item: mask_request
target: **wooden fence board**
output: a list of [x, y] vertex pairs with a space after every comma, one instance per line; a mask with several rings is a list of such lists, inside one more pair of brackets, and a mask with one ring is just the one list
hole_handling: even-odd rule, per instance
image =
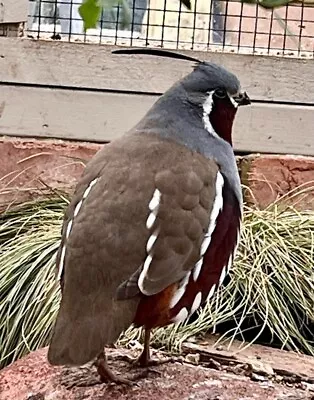
[[[145, 113], [158, 97], [154, 95], [134, 95], [119, 93], [104, 93], [85, 91], [78, 92], [73, 90], [49, 89], [15, 86], [2, 86], [0, 90], [0, 135], [43, 137], [54, 137], [64, 139], [86, 140], [103, 142], [112, 140], [122, 134], [136, 123]], [[251, 106], [240, 108], [236, 119], [234, 133], [234, 142], [236, 151], [255, 152], [301, 154], [314, 156], [313, 122], [314, 106], [291, 106], [260, 104], [254, 104]]]
[[[146, 56], [138, 56], [112, 55], [111, 51], [114, 47], [85, 44], [46, 41], [20, 40], [5, 38], [0, 38], [0, 81], [9, 82], [59, 86], [157, 93], [161, 93], [167, 89], [177, 80], [189, 72], [192, 66], [190, 62]], [[224, 53], [213, 53], [185, 51], [185, 53], [198, 58], [219, 63], [225, 66], [238, 75], [243, 87], [253, 99], [303, 103], [314, 103], [314, 60], [294, 59], [278, 57], [258, 56]]]
[[[28, 13], [28, 0], [1, 0], [0, 5], [0, 23], [13, 23], [26, 22]], [[0, 49], [2, 47], [0, 43]]]

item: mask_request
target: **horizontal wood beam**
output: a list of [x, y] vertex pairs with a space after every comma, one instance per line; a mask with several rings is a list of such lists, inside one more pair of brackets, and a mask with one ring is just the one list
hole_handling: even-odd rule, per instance
[[[29, 1], [27, 0], [0, 0], [0, 24], [4, 23], [6, 24], [26, 22], [27, 21]], [[0, 47], [1, 49], [1, 44]]]
[[[142, 118], [149, 108], [157, 100], [157, 95], [133, 95], [118, 93], [104, 93], [84, 91], [78, 92], [73, 90], [55, 89], [49, 89], [3, 85], [0, 90], [0, 135], [39, 137], [50, 137], [101, 142], [109, 141], [123, 134]], [[314, 156], [313, 122], [314, 106], [305, 106], [304, 107], [262, 104], [255, 104], [251, 106], [240, 108], [236, 119], [234, 131], [234, 142], [236, 151], [275, 153], [301, 154]]]
[[[28, 40], [30, 39], [19, 40], [0, 38], [0, 81], [64, 87], [83, 87], [87, 88], [157, 93], [164, 92], [176, 81], [192, 70], [191, 62], [149, 56], [140, 56], [112, 55], [111, 50], [115, 47], [86, 44]], [[314, 60], [224, 53], [181, 51], [202, 60], [212, 61], [223, 65], [238, 75], [243, 88], [249, 93], [250, 97], [257, 100], [305, 103], [314, 103]]]

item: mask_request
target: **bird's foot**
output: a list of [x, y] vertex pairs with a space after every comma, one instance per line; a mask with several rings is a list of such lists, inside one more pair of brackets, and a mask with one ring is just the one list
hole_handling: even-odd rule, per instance
[[[135, 367], [147, 368], [156, 366], [168, 363], [180, 362], [182, 361], [180, 357], [168, 357], [161, 359], [154, 359], [148, 358], [143, 353], [137, 358], [133, 358], [129, 356], [125, 355], [118, 355], [114, 358], [117, 358], [122, 361], [128, 362], [130, 364]], [[156, 370], [150, 370], [154, 372]]]
[[102, 382], [107, 383], [114, 383], [120, 385], [135, 385], [138, 380], [143, 379], [147, 377], [149, 371], [147, 370], [146, 370], [127, 378], [121, 377], [115, 374], [109, 367], [105, 358], [101, 355], [97, 358], [97, 359], [94, 364], [95, 364], [98, 373]]

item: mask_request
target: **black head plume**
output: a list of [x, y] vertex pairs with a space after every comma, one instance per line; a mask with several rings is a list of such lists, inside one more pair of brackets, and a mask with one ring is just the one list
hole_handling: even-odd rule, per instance
[[[196, 63], [196, 65], [193, 72], [184, 77], [180, 82], [184, 87], [185, 90], [191, 94], [195, 95], [197, 92], [204, 95], [217, 89], [224, 89], [226, 93], [230, 94], [239, 105], [245, 105], [250, 103], [250, 100], [246, 93], [239, 93], [240, 89], [240, 83], [237, 77], [223, 67], [214, 63], [201, 61], [193, 57], [167, 50], [150, 48], [122, 48], [112, 51], [113, 54], [137, 54], [150, 55], [190, 61]], [[202, 99], [204, 101], [203, 96]]]
[[127, 49], [123, 49], [113, 50], [112, 53], [115, 54], [140, 54], [151, 55], [155, 56], [171, 58], [185, 60], [195, 62], [199, 64], [203, 62], [199, 60], [198, 59], [181, 54], [166, 50], [157, 49], [151, 48], [129, 48]]
[[185, 5], [188, 10], [191, 10], [191, 4], [190, 0], [180, 0], [181, 3]]

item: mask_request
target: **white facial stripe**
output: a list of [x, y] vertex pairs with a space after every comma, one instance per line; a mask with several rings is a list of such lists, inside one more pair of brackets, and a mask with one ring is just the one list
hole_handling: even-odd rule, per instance
[[210, 134], [216, 137], [219, 137], [217, 133], [215, 131], [211, 123], [209, 117], [210, 112], [211, 114], [213, 103], [213, 95], [214, 91], [212, 91], [208, 93], [208, 97], [207, 98], [203, 104], [203, 120], [205, 128]]
[[[216, 90], [212, 90], [214, 91], [208, 92], [208, 96], [204, 103], [203, 104], [203, 120], [205, 129], [213, 136], [218, 138], [219, 136], [214, 129], [210, 121], [210, 120], [209, 116], [212, 110], [213, 104], [213, 95], [215, 91]], [[229, 93], [228, 96], [230, 100], [230, 101], [236, 110], [238, 108], [238, 104], [233, 97]]]
[[198, 292], [193, 302], [190, 313], [192, 314], [200, 307], [202, 299], [202, 293], [200, 292]]
[[84, 200], [86, 199], [90, 192], [92, 188], [97, 182], [99, 178], [96, 178], [90, 182], [88, 186], [85, 190], [83, 194], [82, 198], [77, 204], [74, 209], [73, 216], [73, 218], [69, 220], [68, 224], [65, 231], [65, 236], [63, 239], [63, 243], [61, 243], [62, 247], [60, 258], [59, 262], [57, 279], [60, 280], [61, 278], [64, 267], [64, 263], [66, 250], [66, 243], [70, 235], [73, 225], [74, 219], [78, 214], [81, 209]]
[[182, 322], [186, 320], [188, 316], [188, 312], [186, 308], [184, 308], [186, 307], [182, 308], [178, 314], [173, 318], [173, 323], [178, 323]]
[[183, 279], [180, 284], [180, 286], [174, 294], [170, 302], [170, 308], [173, 308], [180, 300], [184, 294], [190, 278], [191, 272], [189, 271]]
[[230, 100], [232, 104], [235, 108], [238, 108], [238, 104], [231, 95], [228, 94]]

